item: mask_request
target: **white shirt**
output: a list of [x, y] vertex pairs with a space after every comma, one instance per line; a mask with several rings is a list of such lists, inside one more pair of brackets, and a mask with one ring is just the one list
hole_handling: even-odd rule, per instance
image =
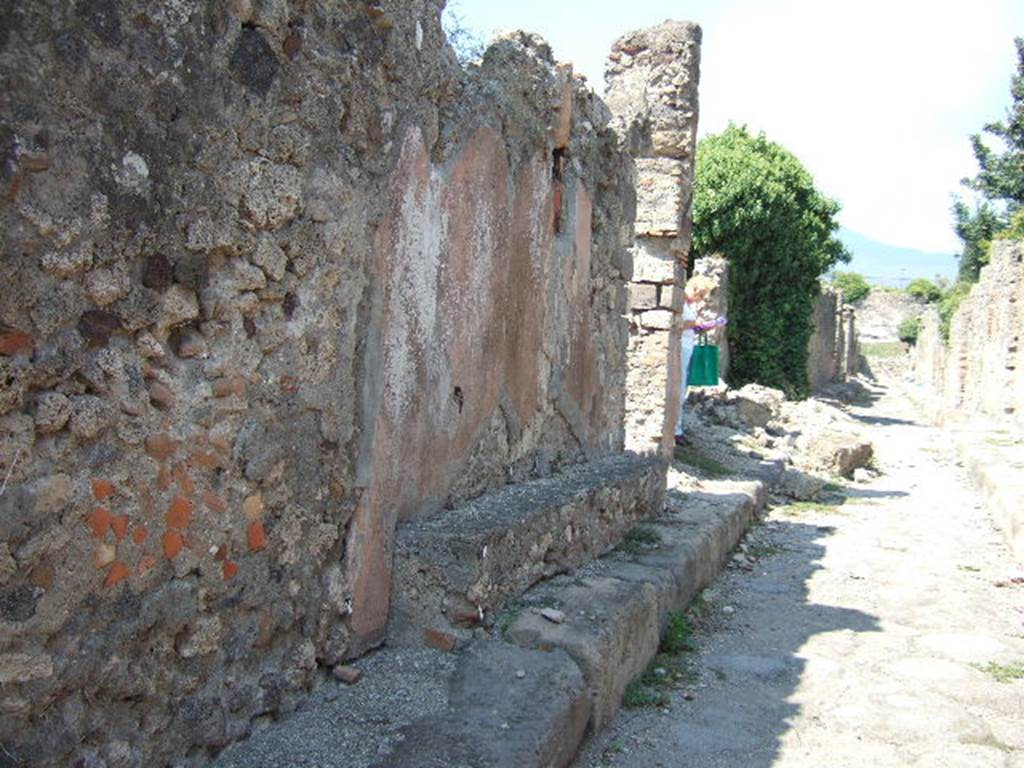
[[[695, 322], [698, 318], [696, 303], [684, 302], [682, 316], [682, 320], [684, 324], [688, 321]], [[692, 327], [682, 331], [682, 347], [692, 349], [695, 345], [695, 332]]]

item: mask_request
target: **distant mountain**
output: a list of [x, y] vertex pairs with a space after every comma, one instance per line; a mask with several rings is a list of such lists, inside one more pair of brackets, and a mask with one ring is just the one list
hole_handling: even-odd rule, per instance
[[881, 243], [851, 230], [841, 227], [837, 235], [853, 256], [851, 263], [837, 267], [841, 271], [858, 272], [873, 284], [903, 287], [913, 279], [921, 277], [933, 279], [937, 276], [954, 279], [957, 273], [958, 261], [954, 255], [946, 253], [932, 253]]

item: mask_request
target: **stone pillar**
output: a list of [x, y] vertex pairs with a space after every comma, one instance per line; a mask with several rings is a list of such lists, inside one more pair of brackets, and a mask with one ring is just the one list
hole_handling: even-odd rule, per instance
[[657, 26], [627, 34], [614, 44], [606, 72], [606, 101], [614, 116], [612, 125], [636, 163], [636, 212], [633, 279], [629, 287], [631, 332], [627, 378], [625, 447], [642, 453], [659, 452], [668, 458], [672, 448], [672, 432], [678, 405], [680, 381], [678, 316], [682, 308], [682, 293], [691, 238], [691, 204], [698, 111], [699, 64], [701, 28], [693, 23], [669, 21]]
[[845, 329], [846, 334], [845, 343], [846, 356], [843, 371], [844, 380], [856, 374], [860, 367], [860, 355], [856, 332], [855, 311], [851, 306], [844, 307]]

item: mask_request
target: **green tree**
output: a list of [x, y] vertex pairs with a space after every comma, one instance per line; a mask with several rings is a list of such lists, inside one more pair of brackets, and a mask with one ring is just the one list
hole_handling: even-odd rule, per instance
[[[971, 282], [977, 281], [981, 267], [988, 262], [988, 251], [991, 240], [1010, 226], [1016, 214], [1024, 204], [1024, 38], [1016, 38], [1017, 74], [1011, 78], [1011, 102], [1005, 120], [985, 125], [981, 134], [972, 135], [969, 140], [980, 171], [972, 178], [962, 180], [962, 184], [976, 193], [982, 199], [972, 209], [961, 199], [956, 199], [953, 206], [955, 230], [963, 243], [963, 251], [960, 258], [959, 279]], [[994, 138], [999, 148], [994, 148], [987, 143], [984, 134]]]
[[897, 334], [900, 341], [912, 345], [916, 344], [920, 332], [921, 322], [920, 317], [915, 316], [906, 318], [900, 323]]
[[907, 286], [906, 291], [911, 297], [921, 300], [927, 303], [933, 303], [938, 301], [942, 296], [942, 291], [940, 287], [928, 279], [922, 278], [917, 278]]
[[698, 144], [693, 206], [694, 239], [693, 251], [696, 258], [715, 253], [725, 254], [731, 263], [730, 286], [730, 383], [738, 386], [752, 381], [776, 387], [798, 396], [807, 393], [807, 347], [812, 328], [813, 303], [820, 290], [819, 278], [838, 262], [849, 260], [849, 255], [837, 238], [839, 204], [819, 193], [811, 176], [792, 153], [761, 135], [751, 135], [745, 127], [730, 126], [722, 133], [704, 138]]
[[861, 274], [854, 272], [837, 272], [833, 280], [833, 284], [842, 291], [844, 300], [849, 303], [855, 303], [867, 297], [870, 293], [871, 287], [867, 281]]
[[1007, 225], [1006, 217], [990, 204], [984, 201], [975, 205], [973, 211], [961, 200], [956, 200], [953, 206], [954, 228], [963, 245], [958, 271], [958, 281], [974, 282], [978, 280], [981, 268], [988, 263], [990, 242]]

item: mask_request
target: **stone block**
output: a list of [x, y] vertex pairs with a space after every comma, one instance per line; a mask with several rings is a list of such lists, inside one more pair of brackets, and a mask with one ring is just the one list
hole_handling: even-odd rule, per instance
[[558, 599], [570, 612], [570, 620], [562, 624], [555, 624], [544, 619], [539, 612], [528, 611], [522, 612], [506, 633], [507, 640], [529, 648], [558, 648], [568, 653], [583, 671], [592, 695], [591, 728], [596, 731], [608, 723], [619, 709], [623, 693], [629, 682], [640, 674], [658, 647], [660, 632], [655, 588], [648, 582], [630, 582], [595, 575], [581, 578], [572, 584], [559, 584]]
[[664, 237], [673, 237], [679, 233], [683, 216], [688, 210], [689, 194], [689, 181], [686, 175], [686, 166], [682, 161], [665, 158], [640, 158], [636, 160], [637, 178], [636, 184], [637, 206], [635, 229], [637, 234]]
[[683, 281], [682, 259], [685, 253], [673, 238], [661, 237], [638, 237], [631, 251], [633, 256], [633, 282], [668, 284]]
[[655, 309], [643, 312], [638, 315], [641, 327], [648, 330], [660, 330], [667, 331], [672, 327], [673, 321], [676, 315], [671, 310], [663, 309]]
[[452, 628], [478, 619], [481, 609], [486, 615], [539, 580], [592, 559], [613, 547], [636, 521], [656, 514], [663, 491], [664, 467], [660, 460], [628, 454], [620, 454], [572, 467], [556, 476], [505, 487], [480, 497], [458, 509], [399, 527], [395, 549], [391, 639], [397, 642], [420, 643], [424, 628]]
[[628, 296], [628, 305], [631, 310], [644, 310], [658, 308], [658, 285], [647, 283], [631, 283], [627, 286]]

